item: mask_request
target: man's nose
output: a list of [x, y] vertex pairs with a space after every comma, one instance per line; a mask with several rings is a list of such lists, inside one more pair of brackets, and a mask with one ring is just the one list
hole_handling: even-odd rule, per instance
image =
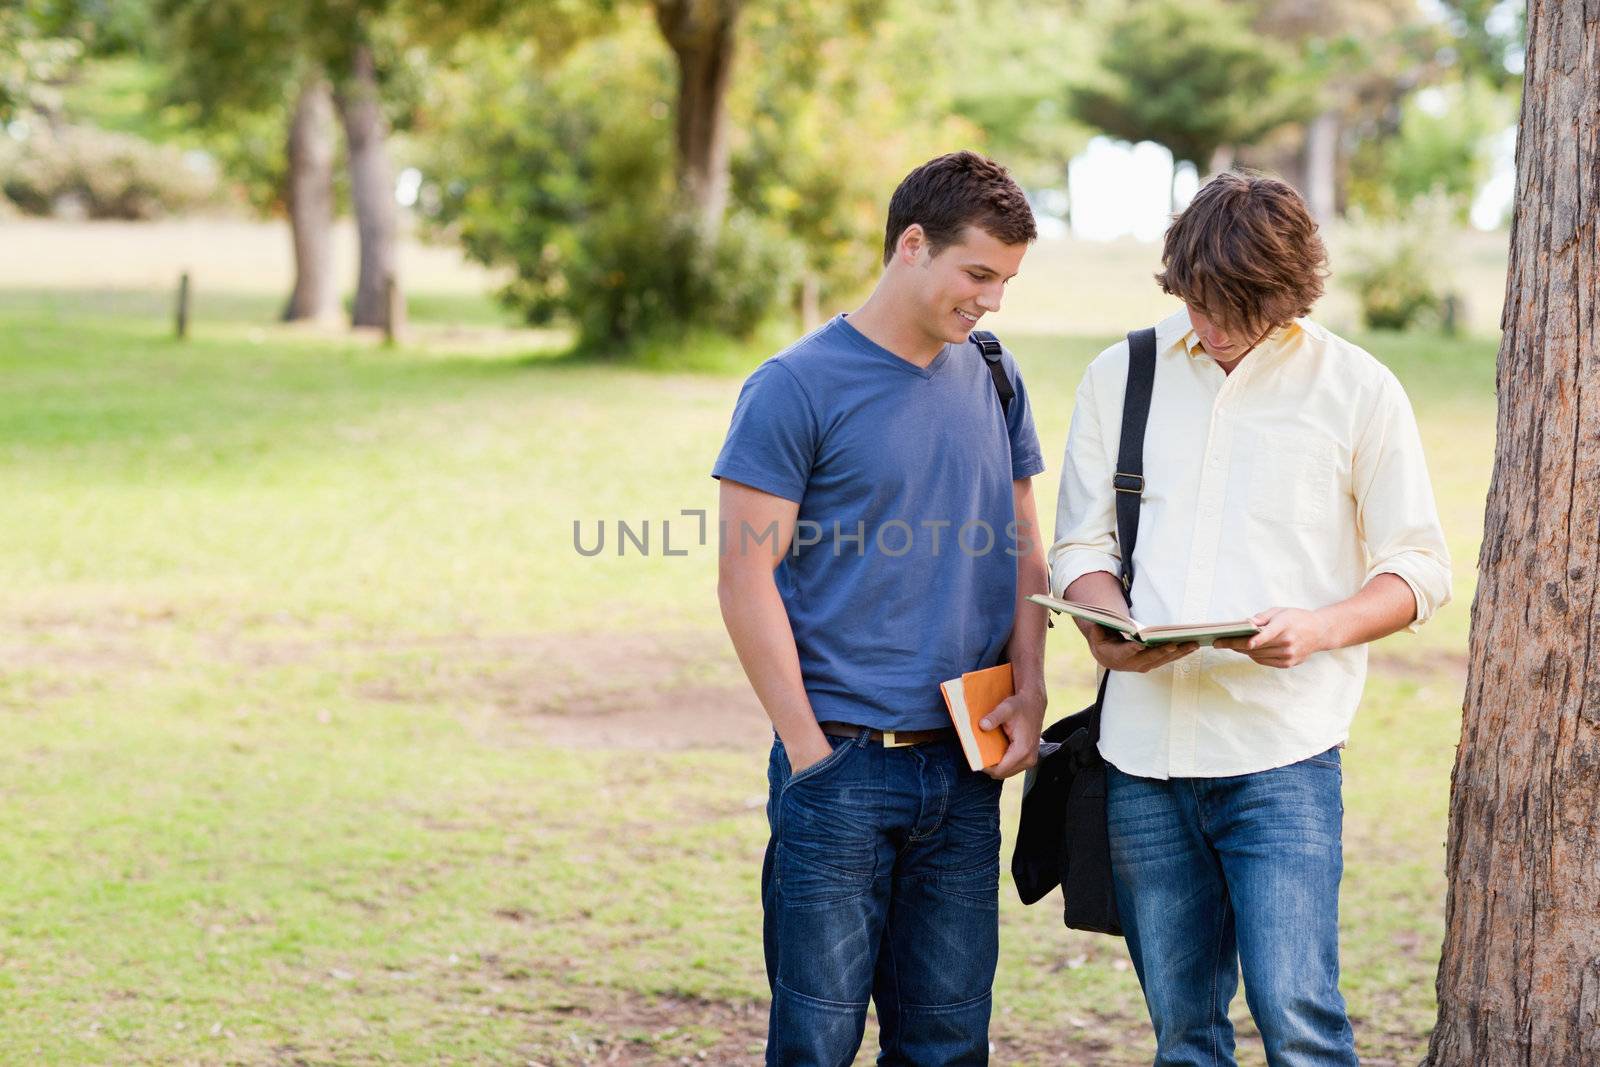
[[981, 291], [976, 302], [988, 313], [998, 312], [1001, 307], [1003, 295], [1003, 288], [997, 287], [987, 287]]

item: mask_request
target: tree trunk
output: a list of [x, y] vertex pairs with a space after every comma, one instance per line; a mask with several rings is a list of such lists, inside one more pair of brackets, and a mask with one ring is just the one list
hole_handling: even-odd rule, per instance
[[335, 155], [333, 106], [330, 88], [320, 73], [308, 77], [302, 86], [288, 132], [286, 202], [294, 251], [295, 283], [282, 317], [286, 321], [330, 319], [336, 312], [336, 294], [332, 260], [334, 208], [333, 173]]
[[1236, 159], [1236, 150], [1234, 145], [1219, 145], [1212, 153], [1209, 162], [1209, 170], [1208, 177], [1224, 173], [1233, 167]]
[[823, 323], [820, 307], [820, 280], [815, 272], [809, 269], [802, 272], [797, 292], [797, 305], [802, 331], [808, 333]]
[[1330, 109], [1316, 116], [1307, 126], [1304, 151], [1305, 197], [1312, 214], [1319, 224], [1326, 225], [1335, 218], [1337, 210], [1337, 151], [1340, 121], [1338, 112]]
[[727, 133], [726, 99], [736, 42], [736, 24], [742, 0], [656, 0], [655, 8], [658, 26], [676, 58], [679, 77], [676, 117], [676, 156], [679, 181], [705, 233], [714, 237], [725, 215], [729, 192], [729, 153]]
[[1071, 163], [1069, 159], [1063, 167], [1063, 181], [1062, 185], [1063, 203], [1062, 217], [1068, 237], [1074, 236], [1074, 205], [1072, 191], [1072, 170]]
[[1526, 75], [1517, 158], [1517, 195], [1498, 374], [1498, 434], [1473, 618], [1464, 725], [1453, 777], [1447, 858], [1447, 928], [1438, 977], [1439, 1011], [1427, 1062], [1435, 1067], [1575, 1067], [1600, 1063], [1600, 429], [1600, 356], [1595, 329], [1600, 319], [1600, 211], [1594, 184], [1600, 166], [1600, 9], [1597, 4], [1531, 0]]
[[389, 326], [398, 332], [401, 323], [389, 323], [388, 279], [397, 278], [397, 230], [394, 182], [386, 149], [387, 123], [382, 111], [372, 52], [366, 44], [355, 47], [350, 68], [337, 96], [346, 135], [352, 198], [357, 221], [359, 246], [358, 280], [352, 320], [354, 326]]

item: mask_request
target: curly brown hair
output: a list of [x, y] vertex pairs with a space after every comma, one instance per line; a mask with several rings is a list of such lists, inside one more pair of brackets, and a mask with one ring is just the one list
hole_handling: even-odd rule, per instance
[[1166, 231], [1162, 258], [1163, 270], [1154, 276], [1163, 291], [1196, 308], [1223, 328], [1255, 337], [1307, 314], [1324, 291], [1328, 257], [1316, 224], [1299, 192], [1284, 182], [1270, 177], [1229, 171], [1208, 181]]
[[888, 266], [902, 232], [912, 224], [921, 224], [933, 255], [960, 241], [965, 226], [975, 225], [1006, 245], [1030, 243], [1036, 238], [1035, 220], [1025, 195], [1002, 165], [971, 151], [959, 151], [934, 158], [911, 171], [896, 188], [889, 205], [883, 251], [883, 263]]

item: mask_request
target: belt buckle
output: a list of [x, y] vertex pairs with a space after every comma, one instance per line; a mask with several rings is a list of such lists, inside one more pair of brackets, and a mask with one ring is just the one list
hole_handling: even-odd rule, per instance
[[903, 742], [896, 739], [896, 735], [894, 731], [886, 730], [882, 732], [882, 743], [885, 748], [898, 747], [911, 747], [913, 742]]

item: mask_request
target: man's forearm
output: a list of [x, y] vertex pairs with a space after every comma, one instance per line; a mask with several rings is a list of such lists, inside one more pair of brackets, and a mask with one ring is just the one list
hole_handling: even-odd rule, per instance
[[1049, 593], [1049, 585], [1047, 569], [1036, 545], [1032, 553], [1019, 557], [1017, 589], [1018, 593], [1011, 636], [1007, 648], [1008, 659], [1012, 665], [1014, 683], [1018, 693], [1035, 692], [1042, 697], [1045, 692], [1043, 664], [1048, 610], [1026, 599], [1029, 595]]
[[771, 572], [753, 570], [726, 576], [719, 583], [719, 599], [726, 628], [749, 681], [785, 747], [802, 751], [824, 743], [805, 690], [791, 624]]
[[[1105, 571], [1092, 571], [1077, 578], [1063, 591], [1065, 599], [1113, 610], [1126, 615], [1129, 606], [1119, 578]], [[1075, 619], [1080, 630], [1086, 634], [1094, 624]]]
[[1377, 575], [1352, 597], [1316, 611], [1326, 626], [1325, 650], [1338, 649], [1367, 643], [1399, 631], [1415, 620], [1417, 613], [1416, 599], [1406, 581], [1393, 573], [1382, 573]]
[[1033, 495], [1031, 478], [1013, 481], [1014, 526], [1017, 557], [1017, 591], [1011, 635], [1007, 647], [1016, 693], [1036, 698], [1039, 721], [1034, 725], [1041, 725], [1047, 699], [1043, 667], [1046, 629], [1048, 622], [1047, 609], [1028, 600], [1028, 596], [1049, 593], [1049, 569], [1045, 559], [1043, 541], [1039, 534], [1036, 504]]

